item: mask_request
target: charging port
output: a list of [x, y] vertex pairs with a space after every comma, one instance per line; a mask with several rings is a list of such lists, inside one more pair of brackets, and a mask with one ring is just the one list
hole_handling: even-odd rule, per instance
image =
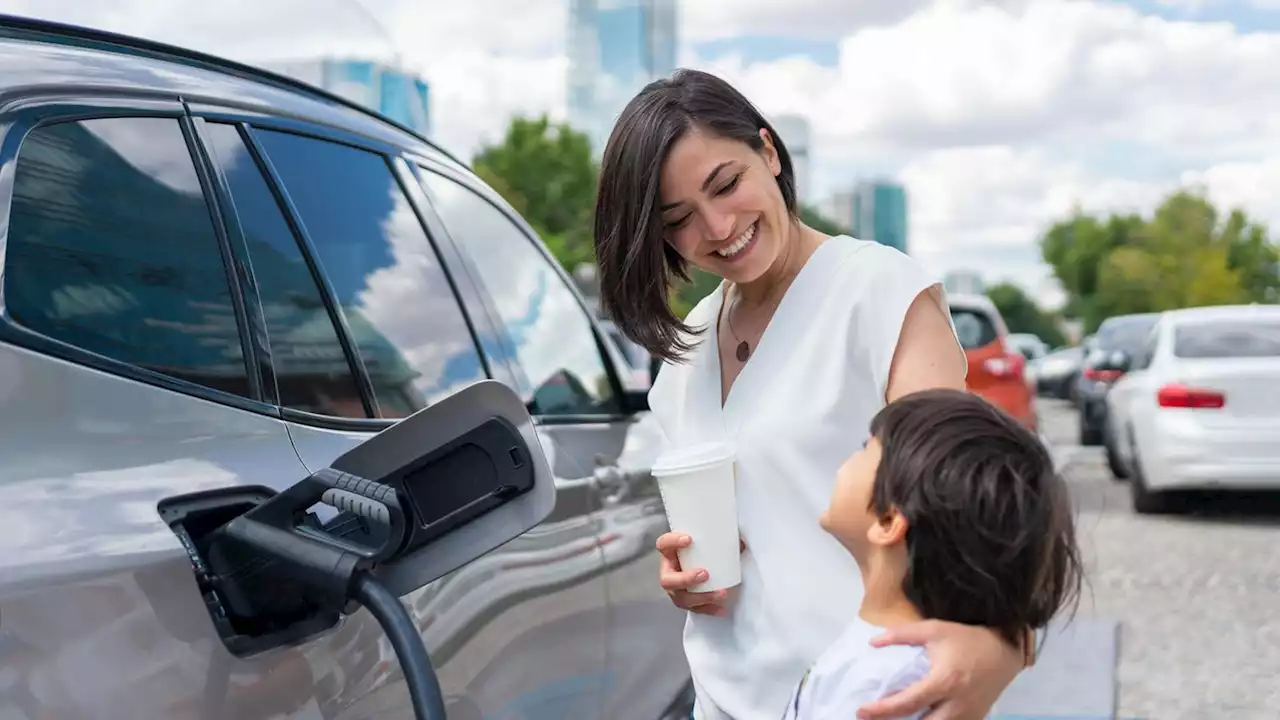
[[[232, 654], [242, 658], [281, 646], [301, 642], [336, 627], [342, 614], [337, 607], [319, 600], [310, 588], [278, 572], [274, 559], [222, 540], [217, 530], [277, 495], [270, 488], [254, 486], [214, 490], [167, 499], [157, 507], [162, 518], [174, 531], [188, 553], [199, 589], [219, 636]], [[361, 539], [378, 533], [355, 514], [343, 512], [322, 525], [315, 513], [304, 513], [298, 523], [335, 536]]]

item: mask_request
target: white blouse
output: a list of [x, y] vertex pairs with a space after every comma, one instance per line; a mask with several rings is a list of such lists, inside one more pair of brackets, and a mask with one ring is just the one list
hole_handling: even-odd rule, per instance
[[819, 527], [818, 518], [828, 503], [837, 469], [868, 438], [870, 418], [884, 405], [890, 366], [905, 315], [915, 298], [926, 289], [950, 318], [942, 287], [913, 259], [891, 247], [842, 236], [828, 239], [816, 249], [784, 295], [756, 348], [722, 404], [716, 323], [724, 298], [724, 283], [695, 307], [685, 322], [706, 329], [684, 363], [663, 365], [650, 393], [651, 408], [669, 443], [728, 441], [737, 448], [737, 501], [740, 530], [747, 547], [742, 557], [742, 584], [730, 593], [729, 614], [724, 618], [689, 613], [683, 640], [697, 694], [696, 720], [778, 720], [803, 672], [856, 617], [863, 595], [861, 576], [851, 555]]

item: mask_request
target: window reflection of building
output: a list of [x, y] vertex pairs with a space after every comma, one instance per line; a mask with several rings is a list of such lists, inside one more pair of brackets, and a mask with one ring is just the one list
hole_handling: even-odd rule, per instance
[[430, 240], [383, 157], [360, 149], [276, 131], [254, 132], [283, 180], [332, 288], [370, 378], [383, 417], [403, 417], [485, 375], [475, 344]]
[[[8, 310], [17, 322], [37, 332], [90, 351], [191, 382], [239, 394], [248, 393], [247, 375], [227, 277], [210, 218], [180, 127], [175, 120], [156, 118], [94, 120], [40, 127], [28, 135], [19, 154], [10, 220], [4, 296]], [[107, 139], [148, 138], [116, 148]], [[99, 127], [112, 130], [105, 135], [90, 131]]]

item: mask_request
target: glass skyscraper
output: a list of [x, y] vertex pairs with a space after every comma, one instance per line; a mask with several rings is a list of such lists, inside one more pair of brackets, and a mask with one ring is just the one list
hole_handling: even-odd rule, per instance
[[677, 0], [570, 0], [568, 111], [571, 124], [590, 135], [596, 155], [601, 152], [614, 122], [624, 105], [648, 82], [671, 73], [676, 68], [677, 45]]
[[421, 134], [429, 136], [431, 132], [429, 90], [427, 83], [419, 77], [373, 61], [320, 58], [316, 59], [265, 64], [265, 68], [319, 87], [370, 109]]
[[852, 216], [851, 229], [854, 236], [861, 239], [872, 240], [898, 249], [904, 253], [908, 252], [907, 202], [905, 189], [899, 184], [885, 181], [859, 182], [852, 193]]

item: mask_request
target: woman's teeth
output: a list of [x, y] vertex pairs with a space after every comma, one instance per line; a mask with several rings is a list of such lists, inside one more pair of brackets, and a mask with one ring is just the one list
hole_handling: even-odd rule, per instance
[[753, 237], [758, 223], [754, 223], [729, 246], [715, 252], [724, 258], [730, 258], [741, 252], [749, 243]]

